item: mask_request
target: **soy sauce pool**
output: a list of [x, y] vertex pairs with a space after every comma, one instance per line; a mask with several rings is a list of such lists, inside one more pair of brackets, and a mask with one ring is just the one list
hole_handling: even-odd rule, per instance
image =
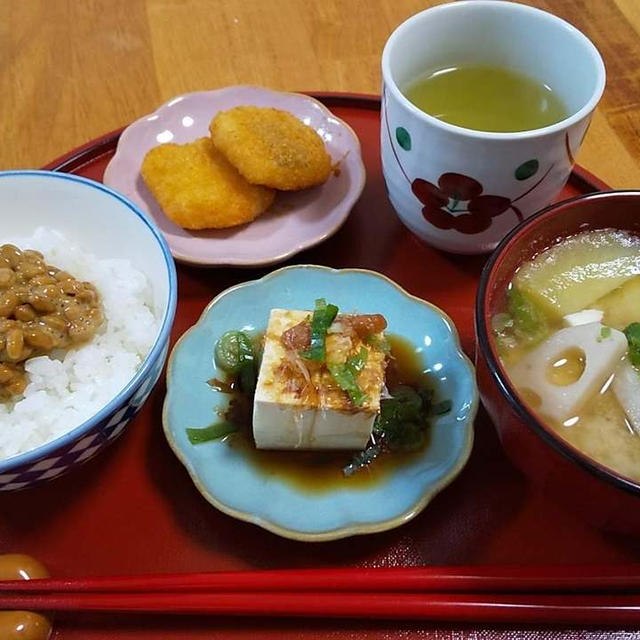
[[[367, 467], [348, 477], [344, 475], [342, 470], [350, 461], [354, 452], [346, 451], [277, 451], [256, 449], [252, 434], [252, 397], [233, 392], [229, 408], [223, 417], [240, 427], [237, 432], [226, 437], [224, 442], [238, 453], [266, 479], [275, 479], [307, 493], [319, 494], [342, 488], [366, 490], [382, 482], [398, 469], [409, 465], [420, 457], [429, 445], [430, 428], [422, 448], [415, 451], [405, 452], [386, 452]], [[397, 336], [386, 335], [391, 347], [391, 354], [386, 373], [387, 387], [392, 389], [401, 384], [433, 390], [435, 386], [429, 374], [425, 372], [418, 353], [410, 342]]]

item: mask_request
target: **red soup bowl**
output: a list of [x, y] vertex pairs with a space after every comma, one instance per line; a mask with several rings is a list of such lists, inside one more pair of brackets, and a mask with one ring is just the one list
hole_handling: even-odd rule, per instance
[[532, 481], [553, 499], [559, 501], [591, 523], [604, 528], [629, 532], [640, 532], [640, 485], [597, 462], [560, 438], [538, 418], [512, 385], [501, 363], [490, 327], [491, 317], [502, 308], [507, 286], [519, 266], [563, 238], [587, 230], [615, 228], [640, 234], [640, 191], [614, 191], [590, 194], [555, 204], [529, 217], [504, 238], [487, 262], [481, 277], [477, 296], [475, 316], [477, 345], [476, 350], [476, 366], [481, 399], [495, 426], [506, 454]]

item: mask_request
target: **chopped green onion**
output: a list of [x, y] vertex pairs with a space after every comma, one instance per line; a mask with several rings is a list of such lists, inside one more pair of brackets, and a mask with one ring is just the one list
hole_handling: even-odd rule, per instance
[[359, 406], [363, 404], [368, 398], [359, 386], [357, 380], [357, 375], [363, 370], [368, 356], [368, 352], [366, 348], [362, 347], [359, 353], [351, 357], [343, 364], [339, 364], [331, 363], [327, 365], [328, 369], [340, 388], [346, 391], [354, 405]]
[[636, 367], [640, 367], [640, 322], [634, 322], [627, 326], [624, 330], [625, 335], [627, 339], [629, 347], [629, 358], [631, 363]]
[[384, 451], [408, 452], [420, 449], [426, 441], [429, 425], [429, 418], [434, 415], [440, 415], [451, 410], [453, 404], [449, 399], [433, 404], [433, 390], [426, 388], [415, 388], [405, 385], [400, 385], [392, 390], [392, 397], [381, 400], [381, 410], [374, 423], [372, 440], [364, 450], [355, 454], [350, 462], [343, 470], [344, 476], [349, 476], [367, 466]]
[[365, 342], [377, 350], [388, 356], [391, 352], [391, 347], [389, 343], [386, 339], [382, 338], [375, 334], [370, 334], [365, 340]]
[[356, 354], [347, 360], [346, 366], [355, 373], [360, 373], [364, 368], [366, 364], [368, 356], [368, 352], [366, 348], [361, 347], [360, 351]]
[[509, 314], [513, 320], [513, 331], [522, 339], [531, 344], [537, 343], [544, 339], [548, 333], [548, 322], [545, 313], [527, 295], [515, 288], [511, 288], [507, 295], [507, 305]]
[[326, 335], [328, 330], [335, 318], [338, 312], [338, 307], [332, 304], [327, 304], [324, 299], [317, 299], [315, 303], [315, 309], [311, 321], [311, 334], [310, 349], [301, 355], [307, 359], [323, 363], [326, 359]]
[[215, 350], [215, 360], [219, 367], [227, 373], [232, 374], [238, 374], [245, 367], [249, 364], [253, 365], [254, 359], [254, 354], [251, 340], [244, 332], [232, 330], [227, 332], [221, 336], [216, 345]]
[[392, 451], [414, 451], [419, 449], [423, 446], [426, 436], [427, 423], [411, 422], [403, 422], [400, 428], [387, 432], [385, 440], [387, 444]]
[[422, 437], [418, 432], [427, 428], [427, 419], [426, 410], [429, 405], [425, 403], [420, 393], [410, 386], [401, 385], [394, 389], [392, 397], [381, 401], [381, 411], [376, 420], [373, 431], [375, 435], [382, 438], [390, 450], [394, 451], [411, 450], [419, 447], [423, 441]]
[[256, 357], [251, 339], [248, 335], [241, 331], [231, 330], [222, 335], [215, 346], [215, 361], [222, 370], [231, 375], [237, 376], [241, 388], [244, 393], [251, 394], [255, 391], [257, 379], [257, 366]]
[[603, 326], [600, 331], [600, 335], [597, 339], [598, 342], [601, 342], [606, 339], [610, 337], [611, 337], [612, 331], [610, 327], [604, 326]]
[[255, 364], [251, 362], [245, 365], [239, 372], [238, 376], [240, 387], [244, 393], [250, 395], [255, 392], [257, 381], [257, 373]]
[[186, 430], [187, 436], [191, 444], [198, 444], [207, 442], [218, 439], [235, 432], [237, 429], [235, 425], [229, 422], [219, 422], [203, 428], [187, 428]]
[[401, 385], [392, 390], [392, 397], [381, 401], [381, 411], [377, 418], [373, 429], [374, 435], [383, 439], [389, 449], [396, 451], [414, 450], [422, 445], [429, 423], [429, 417], [435, 415], [441, 415], [451, 410], [453, 403], [449, 400], [444, 400], [435, 404], [432, 403], [433, 392], [429, 389], [423, 388], [417, 390], [409, 386]]
[[449, 398], [433, 405], [431, 408], [432, 415], [443, 415], [450, 412], [452, 408], [452, 402]]
[[426, 388], [419, 388], [418, 393], [423, 403], [423, 411], [427, 412], [431, 409], [433, 401], [433, 397], [434, 393], [432, 389]]
[[356, 453], [348, 465], [343, 468], [343, 474], [348, 477], [371, 464], [382, 452], [382, 447], [378, 444], [371, 444], [362, 451]]

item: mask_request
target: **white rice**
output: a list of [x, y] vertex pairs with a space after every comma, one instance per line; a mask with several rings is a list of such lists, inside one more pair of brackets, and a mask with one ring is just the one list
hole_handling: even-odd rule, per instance
[[23, 398], [12, 404], [0, 402], [0, 460], [27, 451], [65, 434], [92, 416], [114, 398], [132, 378], [153, 345], [158, 331], [158, 321], [153, 313], [152, 291], [146, 277], [126, 259], [99, 259], [76, 246], [70, 245], [63, 235], [50, 229], [38, 228], [32, 237], [16, 238], [2, 238], [2, 244], [11, 243], [22, 249], [36, 249], [43, 254], [47, 263], [67, 271], [77, 279], [92, 282], [100, 293], [106, 322], [93, 340], [85, 345], [54, 357], [35, 357], [26, 362], [29, 381]]

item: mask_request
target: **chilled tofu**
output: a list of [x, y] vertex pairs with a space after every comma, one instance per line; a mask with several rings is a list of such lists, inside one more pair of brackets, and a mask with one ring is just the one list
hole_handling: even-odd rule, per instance
[[[368, 351], [365, 365], [358, 377], [358, 384], [367, 397], [359, 407], [354, 406], [345, 392], [341, 390], [325, 366], [314, 366], [284, 347], [280, 338], [285, 331], [311, 318], [312, 313], [308, 311], [273, 309], [270, 315], [254, 401], [253, 430], [256, 447], [262, 449], [363, 449], [370, 438], [374, 421], [380, 409], [380, 395], [384, 380], [385, 354], [367, 342], [361, 341], [353, 332], [341, 331], [339, 317], [330, 328], [326, 338], [326, 362], [342, 363], [363, 347]], [[382, 334], [376, 336], [382, 340]]]

